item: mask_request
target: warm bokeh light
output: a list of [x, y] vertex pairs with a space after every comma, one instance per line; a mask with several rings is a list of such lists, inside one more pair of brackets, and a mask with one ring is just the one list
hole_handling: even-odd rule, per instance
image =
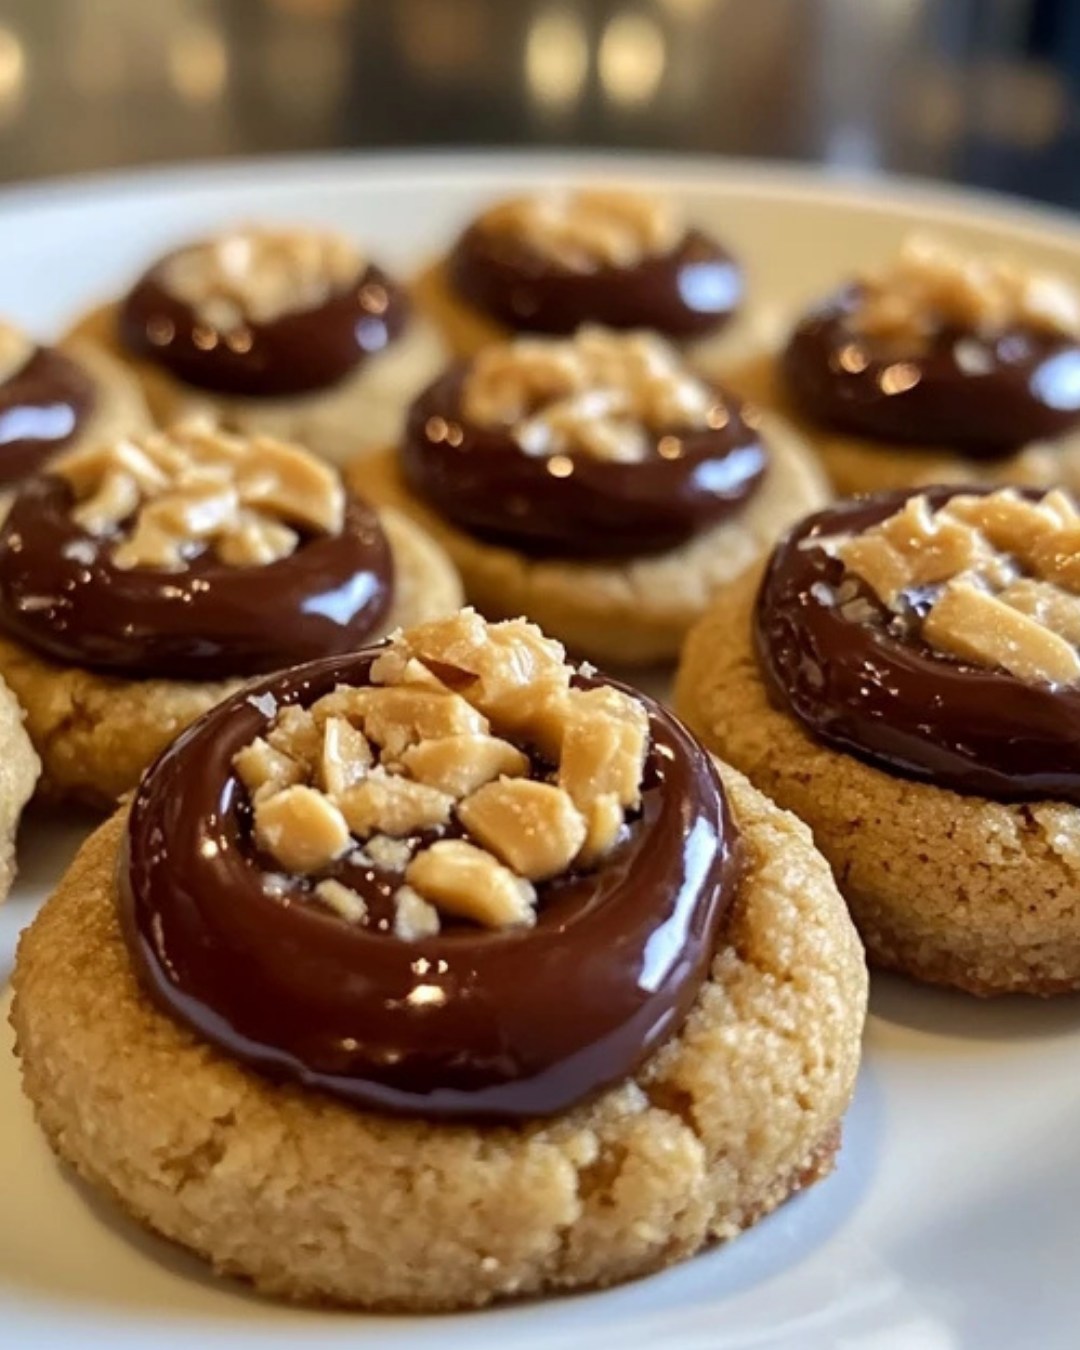
[[614, 102], [626, 105], [642, 104], [652, 98], [660, 84], [667, 60], [664, 36], [656, 21], [642, 13], [626, 12], [613, 18], [603, 32], [598, 53], [598, 66], [600, 78], [606, 92]]
[[580, 17], [568, 6], [557, 5], [541, 11], [530, 27], [525, 48], [525, 72], [530, 91], [541, 104], [554, 109], [563, 108], [573, 103], [580, 97], [588, 72], [588, 43]]
[[193, 103], [210, 102], [221, 96], [228, 79], [228, 52], [219, 29], [208, 23], [191, 22], [180, 28], [170, 42], [167, 61], [170, 83], [183, 98]]
[[26, 82], [27, 61], [22, 42], [10, 28], [0, 26], [0, 118], [6, 118], [18, 109], [21, 104]]

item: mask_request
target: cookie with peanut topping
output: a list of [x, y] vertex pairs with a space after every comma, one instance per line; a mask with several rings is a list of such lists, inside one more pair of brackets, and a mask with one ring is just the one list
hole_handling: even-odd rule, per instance
[[936, 488], [852, 500], [804, 521], [779, 545], [768, 565], [731, 586], [688, 639], [677, 682], [677, 707], [705, 740], [778, 801], [807, 821], [835, 872], [873, 961], [916, 977], [985, 995], [1012, 992], [1051, 994], [1080, 988], [1080, 618], [1080, 509], [1064, 490]]
[[436, 544], [394, 512], [378, 513], [346, 488], [337, 469], [297, 446], [265, 436], [238, 436], [206, 422], [188, 421], [165, 431], [78, 447], [53, 458], [47, 472], [22, 481], [0, 530], [0, 670], [27, 709], [27, 729], [44, 762], [42, 792], [108, 804], [135, 785], [143, 768], [174, 735], [248, 677], [354, 647], [405, 622], [453, 611], [461, 600], [456, 572]]
[[521, 619], [491, 625], [470, 610], [399, 633], [375, 648], [302, 666], [243, 689], [191, 727], [149, 770], [131, 804], [91, 839], [19, 947], [13, 1014], [25, 1088], [56, 1152], [143, 1223], [270, 1295], [319, 1303], [428, 1312], [607, 1285], [655, 1271], [735, 1234], [831, 1169], [858, 1062], [867, 988], [862, 951], [828, 870], [802, 826], [709, 756], [668, 712], [640, 694], [568, 663], [561, 646]]
[[441, 368], [444, 348], [433, 326], [413, 306], [405, 289], [361, 252], [351, 239], [332, 231], [302, 228], [240, 226], [176, 249], [153, 264], [123, 299], [92, 310], [76, 323], [70, 336], [109, 354], [136, 374], [159, 425], [194, 416], [207, 416], [241, 434], [267, 434], [302, 444], [337, 463], [397, 436], [408, 400]]
[[569, 339], [518, 338], [450, 368], [413, 402], [400, 448], [360, 459], [348, 472], [357, 489], [406, 513], [443, 544], [461, 572], [468, 598], [492, 618], [526, 613], [581, 655], [601, 661], [640, 666], [673, 659], [688, 627], [702, 612], [713, 589], [756, 561], [788, 524], [826, 499], [812, 455], [778, 418], [766, 417], [695, 373], [679, 350], [654, 335], [585, 328]]
[[915, 234], [904, 241], [896, 257], [877, 270], [866, 272], [800, 318], [781, 353], [759, 355], [725, 373], [735, 390], [785, 415], [815, 445], [838, 493], [847, 494], [942, 482], [1080, 486], [1080, 292], [1071, 281], [1013, 260], [970, 252], [935, 238]]
[[612, 187], [561, 190], [500, 200], [486, 208], [466, 227], [447, 257], [422, 272], [415, 285], [418, 301], [439, 325], [457, 354], [470, 357], [483, 347], [523, 334], [568, 335], [587, 324], [622, 330], [651, 330], [698, 356], [719, 352], [744, 295], [742, 267], [710, 233], [688, 224], [670, 199]]
[[136, 382], [121, 364], [89, 343], [71, 342], [59, 347], [40, 345], [15, 325], [0, 320], [0, 490], [6, 489], [24, 477], [40, 470], [54, 455], [105, 439], [144, 432], [151, 426], [149, 412]]

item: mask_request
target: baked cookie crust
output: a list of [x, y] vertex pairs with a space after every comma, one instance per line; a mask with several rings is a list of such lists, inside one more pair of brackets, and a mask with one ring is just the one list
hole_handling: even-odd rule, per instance
[[40, 773], [40, 761], [23, 724], [23, 711], [11, 690], [0, 679], [0, 903], [7, 897], [16, 874], [16, 834], [22, 811], [32, 795]]
[[821, 744], [804, 731], [792, 716], [770, 705], [752, 646], [750, 622], [762, 569], [756, 568], [726, 590], [687, 640], [676, 682], [675, 702], [680, 715], [708, 746], [742, 770], [759, 788], [807, 823], [832, 868], [874, 965], [983, 996], [1017, 992], [1048, 996], [1080, 987], [1080, 809], [1057, 802], [1007, 804], [903, 779]]
[[[44, 765], [38, 794], [49, 801], [73, 800], [110, 810], [120, 796], [135, 786], [144, 769], [182, 729], [241, 685], [243, 680], [207, 681], [131, 680], [60, 665], [5, 637], [0, 637], [0, 676], [6, 679], [26, 711], [26, 730]], [[392, 548], [395, 567], [395, 593], [385, 632], [453, 612], [463, 601], [457, 573], [441, 548], [397, 512], [385, 509], [379, 516]]]
[[138, 383], [124, 365], [92, 343], [73, 339], [59, 343], [59, 348], [87, 371], [94, 380], [97, 395], [95, 405], [78, 436], [63, 448], [67, 452], [79, 445], [112, 442], [126, 436], [142, 434], [153, 426], [149, 411]]
[[581, 657], [622, 665], [646, 665], [675, 659], [688, 628], [704, 611], [713, 592], [758, 560], [787, 526], [826, 503], [827, 490], [808, 449], [779, 419], [766, 418], [764, 430], [772, 458], [764, 481], [737, 515], [674, 551], [635, 560], [608, 564], [532, 559], [508, 548], [482, 542], [450, 524], [411, 491], [401, 476], [394, 450], [361, 459], [345, 471], [354, 490], [378, 504], [392, 505], [411, 517], [445, 548], [460, 572], [468, 600], [491, 619], [511, 618], [523, 613]]
[[150, 1005], [135, 982], [116, 918], [114, 868], [124, 821], [120, 812], [91, 837], [19, 946], [12, 1013], [25, 1088], [54, 1151], [139, 1221], [204, 1255], [221, 1273], [245, 1278], [266, 1294], [301, 1301], [421, 1312], [473, 1307], [506, 1298], [609, 1285], [663, 1268], [748, 1226], [830, 1169], [855, 1080], [866, 1001], [863, 953], [834, 884], [806, 829], [727, 768], [723, 775], [742, 833], [746, 866], [725, 942], [684, 1028], [628, 1083], [555, 1119], [517, 1128], [440, 1124], [368, 1114], [295, 1086], [275, 1086], [221, 1055]]
[[208, 416], [232, 432], [262, 433], [299, 444], [338, 464], [368, 449], [378, 448], [399, 436], [408, 402], [445, 366], [446, 351], [436, 328], [419, 313], [413, 315], [407, 330], [383, 352], [363, 362], [355, 374], [334, 387], [310, 395], [269, 399], [249, 399], [219, 395], [184, 384], [151, 362], [140, 360], [123, 350], [117, 338], [117, 306], [109, 303], [88, 312], [75, 323], [63, 345], [68, 349], [92, 345], [134, 374], [154, 418], [161, 426], [191, 417]]

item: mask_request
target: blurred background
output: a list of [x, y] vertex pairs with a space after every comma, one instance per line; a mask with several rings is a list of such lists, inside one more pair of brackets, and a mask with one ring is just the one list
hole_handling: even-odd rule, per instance
[[1006, 190], [1069, 206], [1080, 205], [1080, 0], [0, 0], [0, 180], [13, 181], [128, 165], [294, 151], [500, 145], [630, 148], [798, 159], [865, 171], [892, 170]]

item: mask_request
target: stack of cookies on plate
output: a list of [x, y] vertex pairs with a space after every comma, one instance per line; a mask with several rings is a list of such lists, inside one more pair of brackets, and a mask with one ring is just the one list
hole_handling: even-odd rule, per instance
[[[112, 809], [19, 945], [13, 1015], [26, 1090], [55, 1151], [142, 1222], [272, 1295], [374, 1308], [447, 1309], [629, 1280], [733, 1236], [832, 1168], [858, 1065], [867, 991], [865, 960], [981, 995], [1080, 988], [1080, 733], [1080, 509], [1074, 496], [1080, 416], [1080, 297], [1062, 280], [919, 238], [797, 320], [781, 352], [750, 350], [743, 318], [755, 305], [739, 261], [662, 197], [582, 189], [494, 203], [410, 283], [391, 276], [350, 238], [317, 228], [241, 227], [171, 249], [120, 298], [88, 313], [55, 348], [0, 331], [0, 435], [0, 731], [5, 890], [19, 815], [31, 795]], [[637, 686], [676, 664], [676, 715]]]

